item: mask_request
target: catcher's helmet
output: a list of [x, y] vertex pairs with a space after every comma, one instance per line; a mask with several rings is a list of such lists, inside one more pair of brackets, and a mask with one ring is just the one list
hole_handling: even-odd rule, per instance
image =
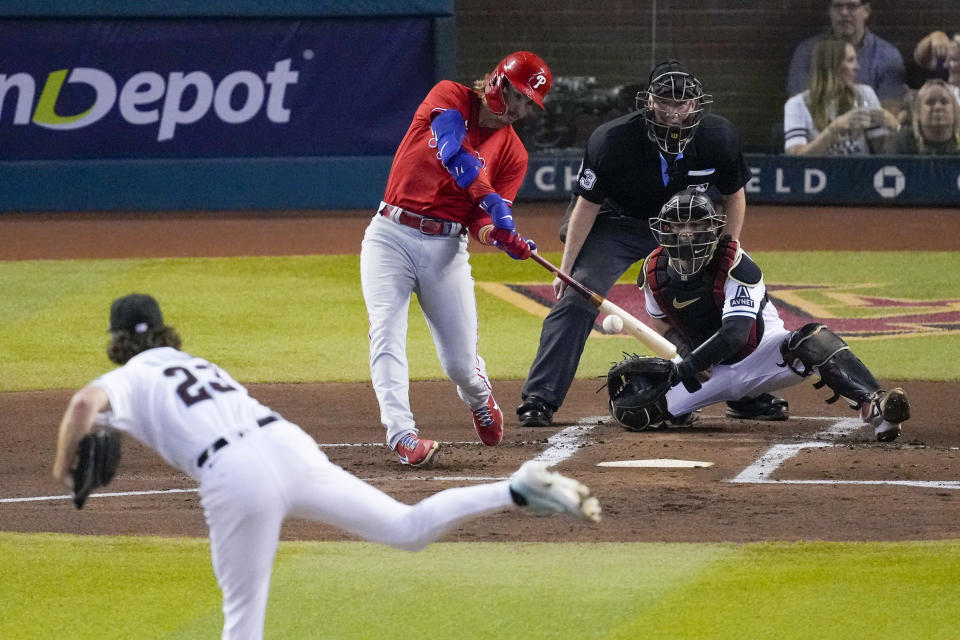
[[689, 187], [674, 195], [662, 207], [658, 216], [649, 220], [651, 230], [655, 238], [668, 254], [671, 266], [685, 279], [695, 274], [711, 259], [726, 221], [725, 215], [716, 211], [710, 197], [705, 193]]
[[641, 111], [646, 122], [648, 137], [657, 144], [662, 151], [672, 154], [680, 154], [692, 138], [703, 117], [713, 102], [713, 96], [704, 93], [700, 82], [681, 62], [671, 59], [657, 65], [650, 74], [648, 88], [637, 93], [636, 106]]
[[552, 85], [552, 73], [543, 60], [533, 53], [525, 51], [519, 51], [506, 56], [488, 76], [484, 89], [487, 105], [494, 114], [501, 115], [505, 113], [507, 109], [502, 90], [502, 83], [505, 79], [509, 81], [513, 87], [535, 102], [542, 110], [544, 98]]

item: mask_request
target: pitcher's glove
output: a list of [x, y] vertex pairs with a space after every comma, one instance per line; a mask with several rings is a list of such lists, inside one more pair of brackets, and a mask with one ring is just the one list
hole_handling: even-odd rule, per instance
[[81, 439], [78, 445], [78, 455], [76, 465], [72, 471], [74, 482], [73, 498], [77, 509], [81, 509], [92, 490], [108, 484], [115, 475], [121, 456], [121, 435], [119, 431], [107, 426], [95, 426], [93, 430]]
[[665, 396], [675, 381], [676, 367], [672, 362], [658, 357], [642, 357], [636, 354], [624, 354], [624, 359], [612, 366], [607, 375], [607, 387], [610, 400], [611, 415], [624, 427], [632, 431], [640, 431], [653, 427], [669, 418]]

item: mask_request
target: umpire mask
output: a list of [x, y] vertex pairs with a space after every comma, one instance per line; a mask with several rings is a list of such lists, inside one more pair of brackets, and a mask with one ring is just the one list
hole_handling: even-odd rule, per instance
[[711, 260], [726, 220], [725, 215], [716, 211], [709, 196], [692, 188], [687, 188], [671, 197], [661, 209], [659, 215], [649, 220], [651, 231], [657, 241], [664, 249], [669, 257], [671, 267], [684, 279], [696, 274]]
[[713, 96], [704, 93], [700, 81], [679, 62], [673, 59], [658, 64], [651, 73], [647, 89], [639, 92], [636, 97], [636, 106], [641, 111], [645, 121], [649, 139], [657, 144], [661, 151], [674, 155], [680, 154], [693, 137], [696, 130], [713, 101]]

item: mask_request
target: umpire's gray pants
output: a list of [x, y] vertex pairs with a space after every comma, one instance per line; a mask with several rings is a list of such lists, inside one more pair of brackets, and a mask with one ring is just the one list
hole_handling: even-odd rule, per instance
[[[560, 299], [544, 320], [538, 351], [521, 391], [522, 398], [535, 396], [558, 409], [563, 402], [576, 373], [584, 347], [598, 313], [595, 306], [571, 287], [567, 287]], [[604, 297], [616, 281], [634, 264], [642, 260], [658, 246], [650, 231], [646, 221], [633, 218], [600, 216], [596, 220], [576, 260], [571, 274], [573, 278]]]

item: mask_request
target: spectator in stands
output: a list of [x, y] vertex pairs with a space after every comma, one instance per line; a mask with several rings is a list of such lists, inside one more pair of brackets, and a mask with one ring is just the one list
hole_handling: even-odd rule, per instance
[[[872, 87], [886, 109], [896, 116], [900, 111], [905, 90], [905, 67], [903, 57], [895, 46], [872, 33], [866, 26], [871, 10], [870, 1], [852, 0], [828, 0], [830, 29], [826, 35], [841, 38], [854, 46], [861, 66], [856, 81]], [[793, 96], [805, 90], [810, 79], [812, 51], [823, 34], [803, 40], [795, 49], [790, 65], [787, 84], [788, 95]]]
[[956, 100], [960, 103], [960, 41], [956, 40], [947, 55], [946, 64], [948, 75], [946, 82]]
[[788, 98], [784, 110], [784, 151], [790, 155], [867, 155], [881, 151], [889, 132], [900, 128], [896, 116], [882, 108], [874, 90], [868, 85], [855, 83], [859, 66], [855, 48], [844, 39], [828, 37], [819, 42], [813, 52], [813, 63], [808, 90]]
[[946, 60], [952, 49], [956, 48], [957, 42], [953, 36], [944, 31], [937, 30], [930, 33], [918, 42], [913, 53], [913, 62], [928, 73], [930, 77], [936, 77], [946, 80], [948, 76], [948, 71], [946, 67]]
[[923, 38], [914, 49], [913, 60], [918, 70], [917, 75], [919, 79], [913, 86], [919, 87], [926, 80], [936, 78], [944, 80], [951, 86], [951, 91], [956, 99], [960, 102], [960, 55], [960, 33], [951, 36], [945, 31], [934, 31]]
[[948, 85], [943, 79], [933, 79], [927, 81], [916, 93], [914, 101], [912, 122], [910, 126], [904, 126], [898, 134], [889, 140], [885, 152], [892, 154], [928, 154], [935, 155], [960, 153], [960, 107]]

